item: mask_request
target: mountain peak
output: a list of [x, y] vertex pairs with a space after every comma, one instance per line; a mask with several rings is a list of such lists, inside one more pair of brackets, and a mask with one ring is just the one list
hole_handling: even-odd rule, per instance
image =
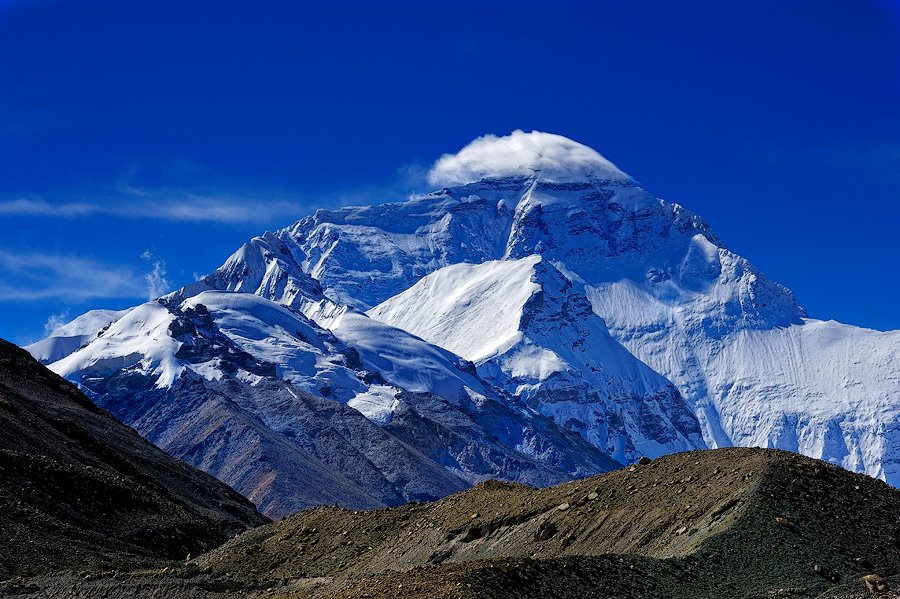
[[445, 154], [435, 162], [428, 175], [428, 180], [431, 185], [448, 187], [476, 182], [486, 178], [522, 176], [528, 177], [537, 176], [546, 181], [570, 181], [596, 177], [602, 179], [627, 180], [631, 178], [592, 148], [560, 135], [536, 131], [528, 133], [516, 129], [510, 135], [499, 137], [490, 133], [475, 139], [455, 154]]

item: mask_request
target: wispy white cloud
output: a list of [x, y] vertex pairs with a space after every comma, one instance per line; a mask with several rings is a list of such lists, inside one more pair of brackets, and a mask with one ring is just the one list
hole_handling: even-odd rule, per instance
[[0, 201], [0, 215], [30, 215], [49, 216], [70, 217], [87, 215], [98, 211], [97, 206], [83, 203], [71, 203], [56, 205], [51, 204], [43, 200], [35, 199], [19, 199]]
[[[507, 138], [482, 137], [455, 156], [446, 155], [436, 163], [415, 161], [400, 165], [390, 180], [383, 183], [335, 190], [328, 192], [303, 193], [303, 200], [296, 199], [299, 194], [277, 190], [255, 190], [241, 189], [225, 191], [216, 188], [168, 187], [148, 186], [135, 183], [141, 170], [132, 164], [112, 183], [104, 189], [94, 192], [53, 197], [37, 195], [21, 197], [0, 197], [0, 217], [33, 217], [70, 219], [100, 216], [129, 220], [149, 220], [194, 223], [248, 224], [266, 226], [279, 223], [287, 224], [310, 213], [315, 208], [365, 204], [404, 199], [410, 195], [421, 192], [431, 185], [441, 185], [452, 179], [488, 176], [497, 172], [472, 173], [473, 161], [479, 161], [478, 145], [487, 145], [490, 138], [503, 144], [520, 133], [530, 139], [537, 133], [527, 134], [517, 132]], [[217, 175], [191, 163], [163, 172], [177, 179], [214, 179]], [[517, 165], [495, 163], [487, 165], [488, 170], [507, 169]], [[559, 136], [539, 135], [557, 138], [590, 152], [594, 151]], [[544, 156], [542, 165], [548, 169], [549, 156]]]
[[163, 295], [170, 289], [170, 283], [166, 277], [167, 273], [165, 263], [162, 259], [150, 252], [150, 250], [146, 250], [141, 254], [141, 258], [152, 266], [152, 269], [144, 275], [147, 286], [147, 296], [150, 301]]
[[72, 301], [82, 301], [95, 298], [132, 298], [143, 297], [147, 291], [147, 280], [129, 268], [78, 257], [37, 253], [18, 254], [0, 249], [0, 301], [26, 301], [56, 298]]
[[169, 179], [179, 182], [169, 186], [156, 186], [137, 183], [142, 169], [134, 164], [129, 165], [114, 182], [99, 190], [86, 193], [69, 193], [55, 198], [39, 194], [15, 197], [0, 197], [0, 217], [76, 218], [102, 216], [128, 220], [151, 220], [177, 222], [270, 225], [280, 223], [287, 224], [310, 213], [315, 208], [363, 204], [404, 198], [423, 190], [431, 163], [411, 162], [399, 167], [389, 182], [326, 192], [304, 193], [288, 192], [278, 189], [251, 189], [219, 183], [206, 186], [181, 185], [182, 181], [221, 181], [221, 175], [199, 165], [183, 161], [172, 161], [150, 170], [152, 180]]
[[[268, 223], [276, 220], [297, 218], [306, 210], [303, 203], [285, 198], [285, 192], [269, 190], [257, 190], [249, 191], [242, 189], [180, 185], [147, 185], [136, 182], [142, 170], [137, 164], [130, 164], [110, 185], [87, 193], [63, 195], [59, 197], [33, 196], [0, 198], [0, 216], [29, 216], [67, 218], [105, 216], [126, 219], [148, 219], [170, 221], [232, 223]], [[183, 161], [170, 161], [156, 167], [150, 167], [151, 177], [178, 181], [189, 180], [203, 181], [217, 178], [216, 174], [198, 165]]]
[[69, 310], [64, 310], [63, 312], [56, 314], [52, 314], [48, 319], [44, 325], [44, 333], [45, 337], [50, 335], [54, 331], [66, 324], [69, 320]]
[[69, 218], [97, 215], [104, 215], [127, 219], [148, 219], [191, 222], [260, 223], [285, 218], [296, 218], [304, 213], [304, 207], [301, 203], [286, 201], [261, 201], [225, 196], [206, 196], [188, 193], [182, 193], [174, 197], [161, 197], [156, 194], [110, 198], [102, 201], [82, 202], [50, 202], [41, 198], [19, 198], [8, 200], [0, 200], [0, 216], [35, 216]]

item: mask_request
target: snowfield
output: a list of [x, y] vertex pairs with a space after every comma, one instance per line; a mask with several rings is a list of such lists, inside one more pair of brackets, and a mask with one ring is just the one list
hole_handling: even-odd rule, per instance
[[91, 310], [53, 331], [51, 336], [34, 344], [30, 345], [27, 349], [35, 358], [45, 364], [54, 362], [70, 354], [94, 339], [101, 330], [124, 315], [128, 310], [117, 311], [107, 310]]
[[533, 256], [520, 260], [490, 261], [479, 264], [459, 264], [446, 267], [425, 277], [408, 290], [368, 311], [370, 317], [406, 330], [434, 344], [454, 352], [468, 360], [478, 363], [505, 353], [521, 341], [523, 337], [520, 325], [526, 302], [542, 287], [532, 279], [535, 264], [540, 263], [540, 256]]
[[558, 269], [533, 255], [525, 258], [448, 266], [428, 275], [406, 291], [367, 312], [373, 318], [408, 331], [476, 363], [483, 378], [518, 397], [559, 424], [574, 431], [616, 459], [625, 462], [648, 456], [705, 447], [697, 421], [672, 384], [633, 356], [610, 336], [602, 319], [593, 313], [581, 286], [574, 284]]

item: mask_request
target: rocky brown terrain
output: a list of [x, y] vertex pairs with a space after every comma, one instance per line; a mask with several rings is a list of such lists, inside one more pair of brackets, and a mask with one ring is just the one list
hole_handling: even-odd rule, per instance
[[537, 490], [493, 481], [435, 503], [371, 512], [351, 512], [326, 508], [302, 512], [278, 524], [255, 529], [197, 560], [199, 567], [245, 581], [259, 580], [259, 586], [300, 578], [322, 580], [321, 589], [296, 591], [295, 596], [379, 597], [524, 596], [571, 597], [755, 597], [778, 596], [815, 597], [847, 587], [851, 592], [865, 574], [894, 575], [900, 573], [900, 492], [879, 481], [790, 453], [755, 449], [728, 449], [678, 454], [554, 488]]
[[57, 576], [18, 582], [14, 590], [23, 596], [212, 597], [244, 596], [305, 598], [466, 598], [470, 597], [625, 598], [807, 598], [896, 597], [900, 574], [900, 492], [880, 481], [784, 451], [741, 448], [679, 453], [546, 490], [490, 481], [439, 501], [368, 511], [323, 507], [303, 511], [279, 522], [261, 526], [177, 567], [110, 576], [100, 573], [84, 578]]
[[0, 548], [0, 579], [72, 571], [93, 571], [158, 566], [212, 549], [237, 534], [268, 521], [246, 499], [212, 477], [169, 456], [89, 401], [77, 388], [35, 361], [27, 352], [0, 339]]

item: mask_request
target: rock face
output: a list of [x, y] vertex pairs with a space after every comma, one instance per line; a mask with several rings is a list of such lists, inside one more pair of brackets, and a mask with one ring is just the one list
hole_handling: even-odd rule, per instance
[[[319, 211], [284, 229], [252, 239], [203, 280], [116, 318], [87, 318], [71, 331], [63, 331], [30, 348], [57, 372], [83, 386], [96, 401], [170, 451], [220, 476], [278, 517], [300, 507], [346, 495], [345, 505], [364, 507], [439, 496], [489, 477], [543, 485], [603, 471], [613, 464], [693, 448], [751, 445], [794, 450], [900, 484], [900, 332], [883, 333], [808, 318], [790, 291], [729, 250], [701, 218], [652, 194], [591, 149], [556, 135], [517, 132], [508, 137], [483, 137], [457, 154], [441, 157], [430, 177], [439, 190], [395, 203]], [[343, 442], [315, 443], [307, 426], [326, 426], [310, 413], [324, 410]], [[253, 447], [293, 447], [305, 456], [271, 448], [261, 466], [248, 465], [242, 456]], [[201, 395], [218, 400], [206, 404], [216, 436], [188, 404]], [[226, 422], [252, 422], [256, 437], [234, 434]], [[361, 471], [330, 454], [360, 452]], [[301, 471], [322, 472], [320, 489], [310, 488]], [[402, 457], [372, 459], [386, 450]], [[374, 440], [366, 449], [359, 447], [361, 437]]]
[[32, 575], [67, 569], [103, 569], [145, 566], [196, 555], [218, 545], [242, 531], [267, 521], [247, 500], [212, 477], [170, 457], [91, 402], [71, 384], [39, 364], [25, 351], [0, 339], [0, 531], [5, 549], [0, 561], [0, 580], [19, 575]]

